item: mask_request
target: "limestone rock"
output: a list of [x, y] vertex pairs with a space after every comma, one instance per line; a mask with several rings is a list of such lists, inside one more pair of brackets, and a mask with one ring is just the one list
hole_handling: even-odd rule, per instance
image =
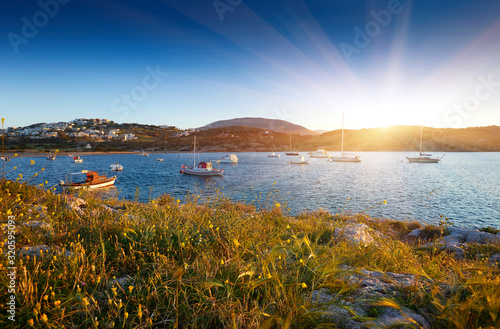
[[409, 309], [403, 308], [400, 310], [392, 308], [386, 308], [382, 313], [373, 323], [374, 324], [380, 325], [383, 327], [387, 327], [394, 326], [401, 323], [401, 328], [406, 327], [404, 324], [410, 325], [410, 324], [414, 326], [416, 324], [414, 322], [418, 323], [422, 328], [426, 329], [430, 328], [430, 325], [424, 317]]
[[83, 210], [87, 205], [87, 204], [83, 199], [74, 197], [72, 196], [68, 196], [67, 199], [68, 199], [67, 206], [71, 209], [78, 213], [79, 215], [83, 215]]
[[55, 255], [61, 255], [65, 257], [69, 257], [73, 255], [73, 252], [64, 249], [57, 246], [53, 247], [49, 247], [46, 245], [38, 245], [34, 246], [25, 246], [21, 248], [17, 253], [21, 256], [38, 257], [42, 257], [46, 258], [51, 257]]
[[500, 265], [500, 253], [496, 253], [498, 254], [495, 254], [489, 258], [489, 261], [492, 266], [498, 265], [499, 267]]
[[52, 226], [48, 223], [41, 221], [29, 221], [22, 224], [22, 225], [30, 230], [35, 231], [36, 231], [41, 234], [45, 234], [43, 235], [48, 238], [53, 238], [54, 236], [54, 232]]
[[488, 244], [496, 243], [500, 242], [500, 237], [491, 233], [475, 231], [476, 232], [471, 232], [467, 237], [467, 243]]
[[374, 242], [372, 235], [368, 232], [372, 229], [365, 224], [351, 224], [341, 228], [336, 228], [334, 232], [334, 236], [339, 239], [345, 240], [351, 244], [369, 244]]

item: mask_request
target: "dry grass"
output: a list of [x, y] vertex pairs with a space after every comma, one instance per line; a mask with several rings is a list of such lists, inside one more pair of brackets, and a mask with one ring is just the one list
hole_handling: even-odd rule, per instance
[[[18, 306], [15, 324], [8, 320], [5, 312], [0, 313], [0, 321], [4, 327], [21, 328], [32, 326], [36, 328], [258, 328], [314, 328], [328, 325], [329, 320], [310, 310], [314, 307], [310, 297], [315, 288], [326, 287], [338, 295], [337, 303], [350, 288], [343, 280], [344, 265], [418, 275], [438, 282], [450, 288], [425, 291], [404, 291], [404, 297], [394, 301], [402, 306], [427, 310], [435, 328], [491, 328], [500, 326], [500, 281], [497, 270], [492, 268], [481, 255], [500, 252], [498, 245], [471, 255], [458, 262], [446, 253], [420, 249], [389, 238], [378, 239], [376, 245], [354, 246], [334, 240], [332, 230], [355, 218], [382, 232], [409, 230], [417, 224], [392, 222], [388, 225], [383, 221], [367, 217], [363, 214], [346, 214], [332, 215], [322, 210], [290, 218], [279, 202], [272, 201], [266, 210], [257, 210], [252, 206], [231, 202], [222, 195], [205, 204], [194, 197], [184, 205], [168, 195], [147, 203], [99, 199], [89, 193], [80, 195], [88, 202], [82, 215], [68, 208], [66, 197], [26, 184], [4, 180], [0, 184], [0, 220], [5, 223], [9, 214], [15, 215], [17, 223], [16, 246], [45, 244], [59, 253], [30, 258], [17, 256], [17, 296]], [[54, 236], [22, 228], [22, 222], [40, 220], [52, 224]], [[6, 275], [1, 275], [0, 304], [8, 299]], [[2, 271], [7, 265], [7, 255], [2, 253], [0, 264]], [[105, 210], [101, 204], [112, 206], [116, 211]], [[128, 281], [115, 281], [126, 276]], [[63, 250], [71, 251], [70, 255], [64, 255]]]

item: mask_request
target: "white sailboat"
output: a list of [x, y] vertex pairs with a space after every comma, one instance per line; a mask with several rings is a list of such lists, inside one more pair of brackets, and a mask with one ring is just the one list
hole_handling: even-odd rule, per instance
[[181, 165], [181, 169], [180, 173], [199, 176], [222, 176], [225, 169], [216, 169], [212, 167], [212, 162], [208, 161], [200, 161], [196, 167], [196, 136], [194, 136], [193, 164], [192, 166], [185, 165]]
[[422, 153], [422, 143], [423, 129], [423, 125], [421, 125], [420, 134], [420, 145], [419, 156], [417, 157], [407, 157], [408, 161], [411, 163], [438, 163], [444, 156], [444, 154], [441, 158], [437, 157], [432, 157], [432, 154], [426, 153]]
[[292, 137], [290, 132], [289, 136], [290, 134], [290, 145], [289, 152], [285, 152], [285, 155], [290, 156], [298, 156], [299, 154], [300, 153], [296, 151], [292, 151]]
[[344, 150], [344, 113], [342, 116], [342, 131], [341, 148], [341, 152], [340, 156], [332, 156], [329, 161], [336, 162], [361, 162], [361, 160], [359, 156], [355, 154], [349, 153], [345, 153]]
[[309, 152], [309, 157], [314, 158], [330, 158], [331, 156], [331, 154], [327, 153], [326, 149], [324, 148], [319, 148], [317, 151], [313, 152]]

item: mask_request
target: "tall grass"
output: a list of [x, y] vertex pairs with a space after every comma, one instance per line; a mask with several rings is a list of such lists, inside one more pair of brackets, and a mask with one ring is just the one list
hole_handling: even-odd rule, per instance
[[[324, 305], [318, 305], [312, 294], [314, 290], [325, 289], [336, 297], [330, 302], [343, 307], [342, 300], [356, 292], [344, 279], [358, 268], [413, 274], [435, 283], [431, 287], [418, 284], [401, 292], [393, 301], [399, 305], [420, 310], [425, 309], [437, 328], [499, 327], [500, 283], [497, 270], [487, 263], [486, 257], [499, 251], [499, 246], [493, 246], [459, 261], [447, 253], [406, 244], [398, 240], [401, 230], [408, 230], [407, 225], [385, 225], [384, 221], [370, 218], [364, 214], [330, 214], [324, 211], [304, 213], [296, 217], [288, 216], [284, 207], [271, 196], [264, 211], [253, 206], [232, 202], [221, 194], [203, 202], [196, 196], [189, 196], [185, 204], [167, 195], [146, 203], [111, 199], [103, 200], [90, 193], [79, 194], [88, 204], [81, 215], [67, 207], [70, 198], [23, 183], [4, 180], [0, 182], [0, 220], [5, 223], [8, 215], [15, 215], [18, 223], [16, 238], [18, 249], [22, 246], [47, 245], [51, 250], [33, 257], [17, 255], [17, 311], [15, 323], [7, 319], [7, 312], [0, 313], [1, 326], [16, 328], [149, 328], [312, 328], [333, 325], [330, 318], [323, 316]], [[334, 239], [334, 229], [346, 225], [346, 221], [354, 218], [383, 233], [387, 238], [379, 237], [375, 245], [352, 245]], [[23, 222], [39, 220], [52, 224], [54, 235], [23, 227]], [[7, 277], [2, 275], [0, 279], [0, 303], [7, 301]], [[3, 273], [7, 263], [6, 254], [1, 254], [0, 265]], [[2, 230], [2, 241], [7, 238]]]

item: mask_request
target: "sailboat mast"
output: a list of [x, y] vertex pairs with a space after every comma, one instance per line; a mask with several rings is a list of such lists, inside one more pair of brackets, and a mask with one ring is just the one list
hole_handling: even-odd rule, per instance
[[343, 157], [343, 149], [344, 133], [344, 114], [343, 112], [342, 129], [342, 133], [341, 148], [341, 154]]
[[196, 136], [194, 136], [194, 141], [193, 156], [193, 168], [195, 167], [196, 163], [196, 158], [195, 160], [196, 152]]
[[420, 140], [420, 155], [422, 152], [422, 141], [423, 129], [423, 125], [421, 125], [421, 129]]
[[290, 153], [292, 150], [291, 136], [291, 133], [289, 133], [290, 143]]

